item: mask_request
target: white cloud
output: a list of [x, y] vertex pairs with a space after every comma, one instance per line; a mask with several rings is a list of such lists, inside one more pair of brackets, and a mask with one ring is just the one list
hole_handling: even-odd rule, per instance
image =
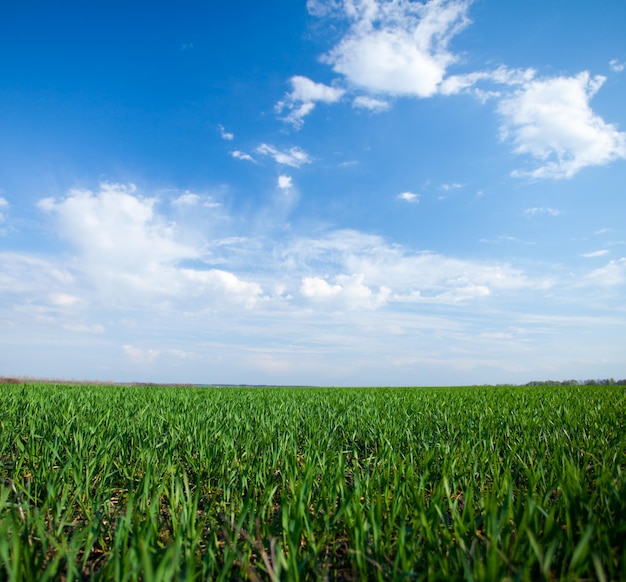
[[[7, 209], [10, 206], [8, 202], [5, 198], [1, 197], [0, 198], [0, 223], [4, 222], [5, 221], [5, 217], [3, 209]], [[5, 231], [2, 229], [0, 229], [0, 235], [4, 234]]]
[[611, 251], [604, 249], [592, 252], [582, 254], [582, 257], [588, 258], [592, 258], [599, 257], [607, 255]]
[[279, 175], [277, 184], [280, 189], [287, 190], [291, 188], [292, 188], [292, 179], [290, 176], [286, 175]]
[[457, 183], [445, 183], [440, 186], [441, 190], [445, 191], [449, 191], [463, 188], [463, 184]]
[[63, 324], [63, 328], [70, 331], [81, 333], [100, 334], [104, 333], [105, 329], [103, 325], [99, 324], [90, 325], [84, 324], [78, 324], [66, 323], [68, 324]]
[[[301, 294], [312, 299], [329, 301], [339, 295], [345, 298], [346, 279], [339, 279], [346, 273], [358, 274], [358, 278], [351, 281], [352, 288], [364, 291], [361, 286], [371, 290], [373, 297], [379, 297], [372, 289], [385, 289], [390, 291], [383, 294], [385, 300], [368, 304], [378, 307], [384, 304], [413, 302], [456, 303], [520, 289], [545, 289], [553, 284], [548, 279], [529, 279], [523, 272], [505, 263], [482, 262], [448, 257], [435, 253], [412, 253], [398, 245], [390, 245], [380, 237], [364, 234], [357, 231], [336, 231], [321, 239], [303, 239], [296, 241], [284, 251], [284, 271], [289, 272], [304, 272]], [[319, 275], [322, 270], [326, 271], [326, 275]]]
[[597, 235], [605, 234], [612, 231], [612, 229], [610, 228], [602, 228], [597, 230], [592, 234]]
[[[525, 85], [533, 79], [536, 73], [534, 69], [530, 68], [526, 69], [510, 69], [505, 66], [501, 66], [496, 69], [488, 71], [477, 71], [465, 74], [450, 76], [443, 80], [440, 87], [440, 93], [444, 95], [450, 95], [469, 91], [484, 102], [492, 98], [500, 97], [502, 94], [502, 86], [512, 86]], [[496, 86], [490, 89], [475, 88], [480, 83], [492, 84]]]
[[304, 164], [311, 163], [311, 158], [305, 151], [298, 147], [293, 147], [287, 150], [279, 150], [275, 147], [265, 143], [263, 143], [256, 148], [257, 153], [270, 156], [279, 164], [298, 168]]
[[152, 363], [156, 360], [159, 355], [159, 350], [151, 349], [144, 349], [136, 347], [132, 345], [123, 345], [123, 351], [127, 358], [129, 358], [132, 362], [137, 363]]
[[357, 96], [353, 101], [353, 107], [360, 109], [365, 109], [371, 112], [376, 113], [387, 111], [390, 107], [390, 103], [387, 101], [366, 96]]
[[[467, 13], [470, 0], [435, 0], [426, 3], [414, 2], [407, 0], [349, 0], [343, 3], [343, 14], [351, 23], [349, 31], [332, 50], [323, 57], [323, 61], [331, 65], [335, 72], [342, 74], [352, 84], [375, 93], [424, 97], [432, 96], [437, 92], [448, 66], [458, 60], [447, 48], [451, 39], [468, 24]], [[324, 15], [337, 11], [335, 5], [322, 11], [320, 1], [309, 4], [309, 11]]]
[[190, 301], [194, 299], [201, 305], [210, 305], [216, 301], [223, 304], [233, 303], [251, 306], [263, 292], [259, 285], [241, 280], [233, 274], [222, 270], [207, 270], [184, 268], [180, 263], [203, 258], [203, 245], [195, 246], [182, 242], [180, 229], [176, 223], [166, 220], [156, 212], [156, 199], [136, 195], [133, 185], [102, 184], [96, 193], [86, 190], [72, 190], [63, 200], [43, 199], [38, 206], [53, 215], [57, 224], [60, 237], [69, 241], [78, 253], [76, 264], [79, 269], [98, 289], [102, 297], [118, 302], [140, 301], [147, 302], [162, 299]]
[[75, 277], [69, 269], [61, 267], [49, 260], [24, 254], [9, 252], [0, 252], [0, 292], [17, 294], [24, 297], [43, 292], [50, 293], [55, 291], [59, 292], [75, 284]]
[[79, 305], [84, 303], [82, 299], [74, 295], [69, 294], [65, 293], [55, 293], [50, 296], [50, 300], [52, 304], [62, 307], [69, 307]]
[[307, 0], [306, 4], [307, 10], [309, 13], [315, 16], [327, 16], [332, 13], [339, 10], [341, 8], [342, 0]]
[[398, 199], [411, 203], [418, 203], [419, 201], [419, 195], [411, 192], [403, 192], [397, 196]]
[[262, 295], [262, 288], [256, 283], [242, 280], [232, 273], [217, 269], [206, 270], [186, 269], [179, 269], [184, 283], [190, 283], [186, 286], [187, 294], [201, 298], [208, 294], [225, 302], [233, 302], [244, 305], [249, 308], [253, 307]]
[[235, 151], [230, 152], [230, 154], [233, 158], [248, 161], [255, 162], [254, 158], [250, 155], [244, 152], [237, 150], [233, 150]]
[[612, 71], [619, 73], [623, 72], [626, 67], [626, 63], [622, 62], [620, 62], [616, 59], [612, 59], [609, 63], [609, 65]]
[[520, 239], [516, 237], [508, 235], [498, 235], [493, 239], [481, 238], [479, 242], [490, 244], [495, 244], [503, 242], [508, 242], [521, 243]]
[[335, 103], [339, 101], [345, 93], [345, 90], [315, 82], [308, 78], [303, 76], [295, 76], [290, 79], [292, 87], [292, 91], [286, 94], [283, 100], [279, 101], [276, 105], [275, 110], [279, 114], [286, 110], [288, 111], [287, 115], [281, 119], [290, 123], [296, 128], [300, 128], [303, 123], [304, 117], [314, 109], [317, 102], [329, 103]]
[[166, 359], [183, 360], [187, 361], [192, 360], [201, 360], [202, 356], [193, 351], [182, 350], [177, 348], [156, 349], [154, 348], [140, 348], [130, 344], [122, 345], [123, 354], [132, 362], [138, 364], [150, 364], [160, 360]]
[[335, 276], [335, 284], [330, 284], [324, 279], [320, 277], [303, 277], [300, 292], [303, 296], [315, 302], [328, 304], [334, 308], [341, 308], [350, 310], [375, 309], [385, 305], [392, 291], [382, 285], [376, 294], [371, 288], [364, 284], [364, 276], [360, 274], [354, 274], [350, 276], [344, 275]]
[[560, 210], [549, 207], [533, 207], [524, 210], [524, 214], [529, 216], [533, 216], [539, 214], [547, 214], [551, 216], [560, 216]]
[[232, 141], [234, 138], [234, 134], [226, 131], [223, 125], [219, 124], [218, 127], [218, 131], [219, 131], [222, 138], [227, 141]]
[[171, 205], [181, 208], [198, 206], [198, 204], [202, 203], [202, 207], [209, 208], [214, 208], [223, 207], [222, 203], [214, 201], [211, 196], [205, 196], [203, 202], [203, 196], [186, 191], [184, 193], [178, 196], [171, 201]]
[[617, 260], [612, 260], [606, 265], [589, 273], [585, 278], [585, 282], [606, 287], [620, 285], [626, 283], [626, 258], [621, 258]]
[[538, 178], [570, 178], [582, 168], [595, 165], [603, 165], [620, 158], [626, 158], [626, 134], [593, 113], [589, 105], [589, 101], [605, 81], [604, 77], [598, 76], [591, 78], [587, 71], [573, 77], [559, 77], [530, 81], [511, 96], [504, 98], [497, 108], [503, 120], [501, 131], [503, 139], [511, 139], [516, 153], [529, 155], [542, 163], [538, 168], [528, 171], [516, 171], [514, 175]]
[[197, 205], [200, 200], [200, 196], [196, 194], [188, 192], [186, 192], [179, 196], [172, 201], [172, 205], [183, 206], [193, 206]]

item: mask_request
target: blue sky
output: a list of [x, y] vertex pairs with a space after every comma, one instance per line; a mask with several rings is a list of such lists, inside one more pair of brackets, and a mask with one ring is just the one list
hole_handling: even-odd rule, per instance
[[626, 377], [626, 35], [626, 4], [620, 0], [599, 3], [473, 0], [301, 0], [155, 3], [123, 2], [25, 2], [0, 7], [0, 341], [0, 374], [125, 381], [353, 385], [421, 385], [525, 382], [533, 379]]

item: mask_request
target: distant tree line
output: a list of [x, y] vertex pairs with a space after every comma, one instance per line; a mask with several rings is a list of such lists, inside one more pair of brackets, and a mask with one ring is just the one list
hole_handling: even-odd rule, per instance
[[589, 379], [581, 381], [575, 379], [558, 381], [559, 380], [534, 381], [528, 382], [525, 386], [545, 386], [550, 385], [573, 386], [597, 386], [620, 385], [626, 385], [626, 379], [615, 380], [611, 378], [609, 379]]

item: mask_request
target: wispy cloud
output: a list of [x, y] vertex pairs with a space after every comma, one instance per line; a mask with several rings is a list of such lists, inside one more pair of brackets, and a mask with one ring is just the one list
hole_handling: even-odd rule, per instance
[[189, 192], [185, 192], [173, 200], [171, 204], [178, 206], [195, 206], [200, 202], [201, 198], [200, 196], [194, 193]]
[[54, 305], [62, 307], [72, 307], [84, 304], [84, 300], [77, 296], [65, 293], [54, 293], [50, 295], [50, 302]]
[[356, 96], [353, 101], [353, 107], [360, 109], [364, 109], [369, 111], [373, 113], [378, 113], [386, 111], [390, 109], [390, 104], [388, 101], [370, 97], [366, 96]]
[[449, 95], [459, 93], [469, 93], [477, 97], [483, 102], [500, 97], [508, 88], [528, 84], [537, 73], [533, 68], [521, 69], [511, 69], [501, 64], [497, 69], [480, 71], [450, 76], [443, 80], [440, 87], [440, 94]]
[[621, 62], [616, 59], [612, 59], [609, 63], [611, 70], [617, 73], [619, 73], [623, 72], [626, 67], [626, 63], [625, 62]]
[[156, 360], [159, 355], [159, 350], [153, 349], [138, 348], [138, 347], [128, 344], [123, 346], [123, 352], [127, 358], [136, 363], [152, 363]]
[[233, 150], [235, 151], [230, 152], [230, 154], [233, 158], [247, 161], [254, 162], [255, 161], [253, 157], [249, 154], [238, 150]]
[[560, 215], [560, 210], [549, 207], [531, 207], [533, 208], [528, 208], [524, 210], [524, 214], [528, 216], [534, 216], [540, 214], [546, 214], [551, 216], [555, 216], [555, 217]]
[[96, 324], [88, 325], [90, 324], [72, 323], [67, 323], [63, 325], [63, 328], [69, 331], [80, 333], [95, 334], [101, 334], [105, 332], [105, 327], [101, 324]]
[[447, 192], [448, 191], [459, 189], [463, 188], [463, 184], [457, 183], [445, 183], [440, 186], [440, 189]]
[[317, 83], [306, 77], [302, 76], [295, 76], [290, 79], [292, 88], [291, 92], [287, 93], [283, 99], [276, 104], [275, 109], [279, 115], [286, 110], [288, 114], [281, 119], [291, 124], [298, 130], [303, 124], [305, 117], [312, 112], [318, 102], [330, 104], [338, 102], [346, 92], [343, 89], [326, 85], [321, 83]]
[[596, 251], [585, 253], [581, 255], [582, 257], [589, 258], [593, 258], [605, 256], [611, 251], [604, 249]]
[[[0, 224], [2, 224], [5, 220], [5, 215], [6, 211], [9, 207], [10, 206], [8, 201], [4, 198], [0, 196]], [[0, 227], [0, 236], [5, 234], [6, 230]]]
[[311, 158], [305, 151], [298, 147], [293, 147], [286, 150], [281, 150], [270, 144], [263, 143], [256, 148], [256, 152], [262, 155], [270, 156], [279, 164], [298, 168], [305, 164], [311, 163]]
[[201, 204], [204, 208], [217, 208], [222, 206], [222, 203], [216, 201], [210, 196], [203, 196], [187, 191], [186, 191], [170, 201], [172, 205], [180, 208], [197, 206]]
[[521, 243], [522, 241], [517, 237], [509, 235], [499, 235], [494, 238], [490, 239], [486, 238], [480, 238], [480, 242], [488, 244], [494, 244], [511, 242], [514, 243]]
[[586, 276], [584, 282], [604, 287], [612, 287], [625, 284], [626, 282], [626, 258], [621, 258], [617, 260], [612, 260], [606, 265], [593, 271]]
[[222, 138], [223, 139], [227, 141], [232, 141], [234, 138], [234, 134], [225, 130], [224, 126], [220, 124], [218, 124], [218, 130]]

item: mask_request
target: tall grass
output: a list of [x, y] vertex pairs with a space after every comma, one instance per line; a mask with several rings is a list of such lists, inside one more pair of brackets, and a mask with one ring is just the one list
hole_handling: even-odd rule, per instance
[[41, 385], [0, 385], [0, 580], [204, 580], [264, 579], [481, 580], [626, 579], [626, 387], [519, 387], [424, 389], [214, 389]]

